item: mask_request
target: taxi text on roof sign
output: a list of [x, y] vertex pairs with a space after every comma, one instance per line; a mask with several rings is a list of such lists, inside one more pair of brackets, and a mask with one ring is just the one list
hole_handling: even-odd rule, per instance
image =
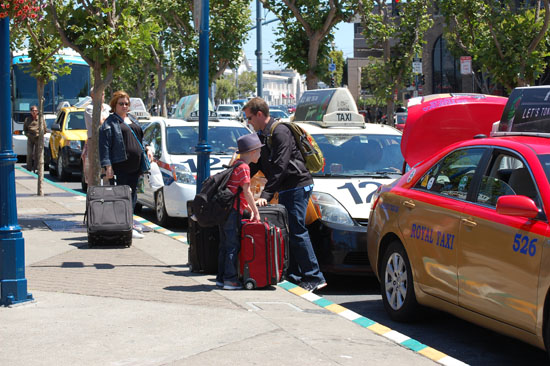
[[548, 134], [550, 137], [550, 86], [541, 86], [537, 87], [527, 87], [515, 88], [512, 92], [505, 107], [498, 127], [498, 131], [492, 135], [504, 135], [512, 133], [533, 134]]

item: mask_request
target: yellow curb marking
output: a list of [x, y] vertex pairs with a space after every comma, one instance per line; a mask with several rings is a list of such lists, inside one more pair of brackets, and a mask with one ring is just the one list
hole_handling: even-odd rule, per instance
[[327, 306], [324, 308], [334, 313], [341, 313], [347, 310], [347, 309], [337, 304], [332, 304]]
[[301, 296], [305, 294], [310, 293], [308, 291], [300, 287], [296, 287], [289, 290], [289, 291], [299, 296]]
[[381, 335], [382, 335], [390, 331], [391, 331], [391, 329], [378, 323], [377, 323], [367, 327], [367, 328]]
[[427, 347], [417, 352], [433, 360], [439, 360], [447, 356], [447, 355], [430, 347]]

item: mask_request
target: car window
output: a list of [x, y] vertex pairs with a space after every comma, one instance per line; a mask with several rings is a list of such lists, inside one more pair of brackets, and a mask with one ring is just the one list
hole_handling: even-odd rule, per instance
[[479, 191], [477, 197], [477, 202], [483, 204], [495, 207], [499, 197], [505, 195], [524, 195], [532, 198], [540, 208], [538, 194], [529, 170], [520, 157], [511, 154], [507, 152], [502, 152], [496, 151], [493, 156], [486, 174], [482, 178]]
[[401, 135], [367, 135], [331, 134], [314, 134], [313, 137], [323, 153], [325, 161], [325, 166], [324, 170], [313, 175], [333, 174], [337, 175], [364, 176], [382, 172], [389, 172], [400, 173], [403, 166], [403, 157], [400, 149]]
[[65, 112], [61, 112], [57, 118], [56, 122], [59, 126], [60, 128], [64, 127], [62, 126], [65, 116]]
[[84, 112], [82, 111], [80, 112], [75, 112], [69, 113], [67, 122], [66, 123], [65, 130], [81, 130], [86, 129], [86, 127], [84, 117]]
[[145, 146], [150, 146], [152, 149], [154, 155], [157, 159], [160, 158], [162, 152], [161, 135], [161, 127], [157, 124], [148, 126], [144, 132], [143, 142]]
[[415, 188], [443, 195], [465, 200], [473, 178], [483, 155], [486, 150], [482, 148], [472, 148], [470, 149], [461, 149], [453, 152], [445, 157], [433, 166], [417, 183]]
[[[237, 149], [237, 140], [240, 136], [251, 133], [249, 130], [243, 127], [230, 127], [214, 126], [210, 125], [208, 131], [208, 142], [212, 148], [211, 154], [223, 154], [232, 155]], [[198, 141], [198, 127], [184, 126], [170, 127], [166, 129], [167, 138], [166, 145], [168, 153], [176, 155], [192, 154], [196, 154], [195, 147]]]

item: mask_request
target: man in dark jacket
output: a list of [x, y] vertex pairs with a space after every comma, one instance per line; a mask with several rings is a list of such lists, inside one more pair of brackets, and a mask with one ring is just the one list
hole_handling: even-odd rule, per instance
[[268, 137], [271, 132], [271, 128], [275, 120], [269, 116], [269, 108], [266, 102], [261, 98], [256, 97], [250, 100], [243, 108], [248, 122], [257, 132], [261, 141], [264, 145], [261, 149], [261, 155], [257, 164], [250, 164], [251, 177], [260, 169], [268, 180], [257, 204], [264, 207], [273, 197], [275, 193], [279, 193], [278, 199], [280, 204], [284, 205], [288, 211], [290, 244], [289, 242], [290, 260], [287, 279], [311, 292], [326, 286], [326, 281], [320, 270], [305, 223], [306, 211], [313, 187], [313, 180], [297, 147], [292, 133], [288, 127], [282, 124], [278, 125], [274, 130], [271, 137], [271, 146], [268, 146]]

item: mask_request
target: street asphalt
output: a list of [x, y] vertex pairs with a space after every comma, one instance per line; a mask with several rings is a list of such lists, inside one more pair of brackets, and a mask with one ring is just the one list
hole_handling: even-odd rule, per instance
[[0, 365], [263, 365], [427, 365], [437, 363], [459, 366], [460, 362], [378, 324], [373, 324], [351, 312], [287, 282], [267, 289], [227, 291], [217, 289], [212, 275], [190, 273], [187, 264], [188, 245], [181, 239], [152, 224], [144, 239], [134, 239], [131, 248], [100, 246], [88, 249], [86, 230], [82, 223], [86, 198], [48, 182], [44, 185], [44, 196], [37, 196], [37, 177], [21, 169], [15, 169], [18, 220], [25, 242], [25, 277], [34, 300], [9, 307], [0, 307]]

